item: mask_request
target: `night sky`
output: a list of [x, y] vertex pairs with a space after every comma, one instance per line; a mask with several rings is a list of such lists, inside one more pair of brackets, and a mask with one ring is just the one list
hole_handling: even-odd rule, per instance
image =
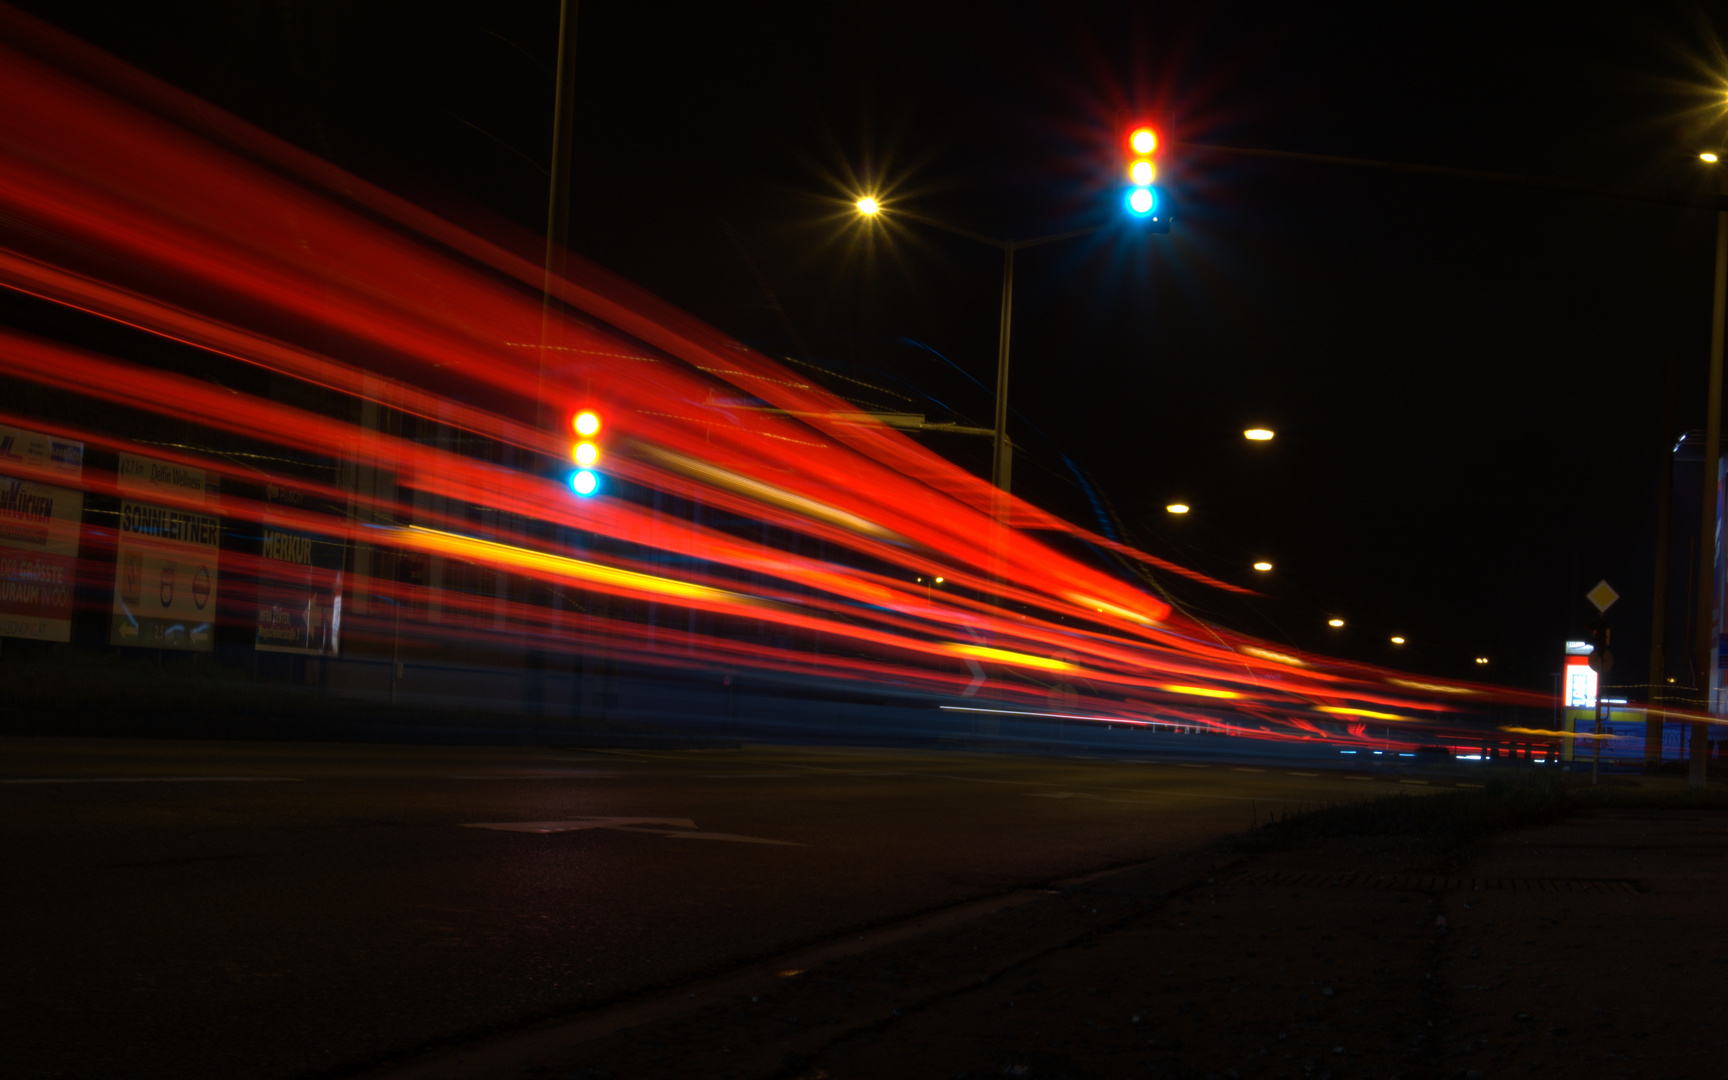
[[[1197, 612], [1294, 645], [1420, 670], [1549, 691], [1564, 639], [1581, 631], [1585, 590], [1604, 577], [1624, 596], [1613, 612], [1618, 682], [1644, 682], [1662, 439], [1703, 423], [1714, 223], [1708, 211], [1176, 151], [1163, 166], [1179, 210], [1168, 237], [1119, 228], [1023, 253], [1017, 267], [1013, 389], [1016, 493], [1073, 519], [1267, 594], [1249, 604], [1188, 592]], [[908, 222], [863, 230], [847, 206], [866, 187], [898, 207], [992, 236], [1027, 238], [1119, 218], [1114, 154], [1119, 109], [1167, 114], [1175, 139], [1676, 189], [1712, 183], [1696, 152], [1723, 142], [1728, 23], [1691, 5], [1243, 4], [667, 4], [582, 0], [571, 243], [576, 252], [777, 357], [794, 357], [828, 387], [868, 406], [988, 427], [992, 417], [1000, 253]], [[492, 233], [544, 229], [557, 28], [557, 1], [161, 0], [146, 4], [57, 0], [24, 8], [315, 153]], [[929, 446], [987, 475], [987, 440], [927, 434]], [[1674, 362], [1678, 388], [1675, 431], [1660, 431], [1664, 363]], [[1259, 423], [1279, 431], [1270, 445], [1246, 444], [1240, 430]], [[1195, 507], [1184, 520], [1162, 511], [1175, 498]]]

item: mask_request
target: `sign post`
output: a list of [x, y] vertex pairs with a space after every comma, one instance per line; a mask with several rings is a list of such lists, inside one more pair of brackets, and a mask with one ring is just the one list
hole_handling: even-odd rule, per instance
[[[1595, 713], [1595, 743], [1592, 759], [1591, 783], [1598, 783], [1599, 770], [1606, 715], [1612, 711], [1607, 701], [1606, 686], [1604, 681], [1598, 688]], [[1601, 644], [1589, 656], [1589, 665], [1600, 677], [1604, 677], [1611, 671], [1614, 660], [1610, 646], [1611, 632], [1604, 623], [1600, 628]], [[1597, 608], [1599, 615], [1605, 618], [1606, 610], [1616, 602], [1620, 595], [1603, 579], [1586, 594], [1586, 598]]]

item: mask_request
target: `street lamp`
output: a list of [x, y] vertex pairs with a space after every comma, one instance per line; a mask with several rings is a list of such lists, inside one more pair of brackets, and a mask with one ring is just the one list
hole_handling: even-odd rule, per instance
[[1406, 643], [1406, 639], [1401, 636], [1392, 636], [1389, 641], [1395, 645], [1402, 645]]
[[1253, 569], [1262, 572], [1270, 572], [1273, 568], [1273, 564], [1268, 561], [1258, 561], [1253, 564]]
[[1333, 628], [1342, 628], [1346, 623], [1340, 618], [1332, 618], [1328, 620], [1328, 625]]
[[1191, 508], [1186, 504], [1178, 502], [1166, 505], [1166, 509], [1169, 514], [1181, 515], [1189, 513]]
[[1275, 432], [1270, 429], [1264, 428], [1251, 428], [1242, 432], [1245, 438], [1251, 441], [1269, 441], [1274, 438]]
[[[1718, 209], [1717, 218], [1707, 411], [1706, 438], [1703, 474], [1703, 520], [1706, 531], [1717, 514], [1717, 486], [1716, 463], [1720, 454], [1725, 302], [1728, 298], [1728, 211]], [[1701, 694], [1705, 710], [1711, 710], [1709, 672], [1716, 670], [1717, 637], [1712, 622], [1714, 603], [1714, 551], [1709, 543], [1700, 543], [1699, 556], [1697, 618], [1695, 644]], [[1689, 787], [1702, 788], [1706, 783], [1708, 726], [1700, 719], [1691, 725]], [[1718, 153], [1707, 151], [1700, 154], [1700, 160], [1714, 167], [1719, 163]], [[1728, 182], [1718, 167], [1716, 191], [1728, 194]]]
[[881, 204], [875, 197], [865, 196], [858, 199], [855, 204], [857, 211], [866, 216], [874, 216], [881, 212]]

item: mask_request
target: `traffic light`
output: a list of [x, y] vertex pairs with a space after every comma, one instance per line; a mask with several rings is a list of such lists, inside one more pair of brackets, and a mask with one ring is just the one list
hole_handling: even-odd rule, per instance
[[599, 474], [595, 469], [600, 457], [599, 435], [602, 425], [598, 412], [592, 409], [583, 409], [572, 415], [571, 426], [576, 437], [571, 450], [572, 463], [577, 467], [571, 474], [569, 481], [573, 492], [579, 496], [588, 497], [596, 493], [599, 487]]
[[1131, 219], [1143, 223], [1150, 231], [1165, 232], [1169, 230], [1170, 212], [1164, 190], [1158, 185], [1159, 161], [1162, 139], [1157, 125], [1142, 120], [1135, 120], [1124, 125], [1125, 151], [1123, 169], [1127, 185], [1124, 193], [1125, 207]]

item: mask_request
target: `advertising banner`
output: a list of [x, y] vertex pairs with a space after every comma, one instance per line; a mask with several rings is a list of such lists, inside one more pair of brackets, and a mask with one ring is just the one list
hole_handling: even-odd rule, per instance
[[[281, 528], [267, 520], [262, 524], [256, 643], [258, 650], [316, 655], [334, 655], [338, 652], [341, 611], [343, 545], [338, 541]], [[300, 492], [270, 484], [265, 493], [270, 502], [301, 504]]]
[[74, 483], [81, 479], [83, 444], [0, 424], [0, 635], [63, 642], [70, 641], [73, 594], [83, 493], [42, 481], [59, 478]]
[[201, 470], [124, 454], [120, 456], [119, 487], [140, 493], [169, 492], [193, 500], [211, 513], [159, 506], [124, 498], [121, 507], [111, 640], [113, 644], [204, 651], [213, 649], [220, 533], [215, 486]]

